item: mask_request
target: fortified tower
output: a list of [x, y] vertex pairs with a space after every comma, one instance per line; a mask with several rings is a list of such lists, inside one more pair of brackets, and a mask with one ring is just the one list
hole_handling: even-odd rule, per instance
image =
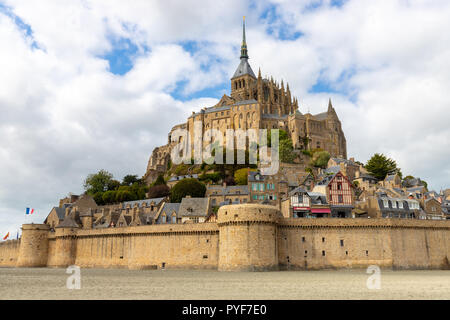
[[49, 226], [45, 224], [23, 224], [22, 227], [22, 234], [17, 263], [17, 267], [44, 267], [47, 265], [48, 253], [48, 238]]
[[53, 257], [49, 261], [48, 266], [55, 267], [66, 267], [75, 263], [76, 251], [76, 234], [79, 227], [72, 218], [71, 216], [67, 216], [55, 229], [55, 252]]
[[252, 204], [242, 204], [238, 206], [234, 205], [222, 206], [218, 212], [218, 219], [220, 251], [219, 255], [218, 268], [219, 271], [263, 271], [278, 270], [277, 224], [279, 220], [282, 216], [276, 207], [266, 205]]

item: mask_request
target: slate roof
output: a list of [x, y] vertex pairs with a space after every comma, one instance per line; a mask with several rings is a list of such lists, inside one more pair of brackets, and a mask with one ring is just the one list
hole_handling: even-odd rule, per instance
[[130, 204], [132, 208], [136, 205], [138, 205], [138, 207], [142, 207], [145, 202], [149, 207], [152, 202], [155, 202], [155, 205], [159, 205], [160, 202], [166, 198], [164, 197], [159, 197], [161, 198], [156, 198], [140, 200], [131, 201], [123, 202], [122, 207], [124, 210], [128, 204]]
[[58, 224], [59, 225], [55, 227], [57, 228], [79, 228], [79, 226], [75, 221], [69, 214], [67, 217], [65, 217], [63, 221]]
[[168, 203], [166, 202], [163, 206], [161, 210], [161, 212], [165, 211], [170, 213], [174, 211], [177, 213], [179, 212], [180, 206], [182, 204], [178, 203]]
[[197, 217], [202, 216], [206, 217], [208, 213], [209, 207], [208, 209], [209, 203], [208, 198], [183, 198], [181, 203], [180, 206], [178, 213], [179, 216], [193, 216]]
[[294, 189], [287, 194], [290, 196], [295, 195], [299, 193], [305, 194], [303, 193], [309, 193], [306, 190], [301, 187], [298, 187]]
[[312, 116], [314, 117], [312, 118], [315, 118], [317, 120], [326, 120], [328, 116], [328, 113], [326, 112], [322, 112], [324, 113], [320, 113]]
[[323, 204], [328, 204], [327, 202], [326, 195], [321, 193], [313, 192], [307, 192], [308, 195], [311, 199], [311, 204], [316, 204], [314, 205]]
[[235, 194], [244, 195], [248, 195], [249, 193], [248, 185], [243, 185], [229, 186], [223, 187], [225, 186], [219, 186], [211, 185], [206, 187], [208, 188], [206, 189], [213, 191], [217, 191], [217, 193], [213, 195], [237, 195]]
[[254, 78], [256, 79], [256, 77], [249, 63], [248, 64], [248, 59], [244, 58], [240, 58], [240, 63], [234, 74], [231, 79], [233, 79], [239, 77], [243, 75], [248, 74]]
[[331, 159], [338, 164], [343, 163], [348, 164], [346, 165], [350, 165], [359, 166], [356, 163], [350, 160], [344, 159], [345, 158], [340, 158], [332, 157]]
[[[264, 181], [266, 177], [259, 172], [254, 171], [250, 171], [248, 177], [248, 181], [254, 182], [259, 181]], [[258, 175], [259, 179], [259, 180], [256, 179]]]

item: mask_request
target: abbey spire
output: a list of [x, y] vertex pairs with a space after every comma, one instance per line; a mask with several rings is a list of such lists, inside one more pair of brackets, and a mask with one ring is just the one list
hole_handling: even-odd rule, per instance
[[243, 58], [247, 59], [249, 58], [248, 55], [246, 40], [245, 29], [245, 15], [243, 18], [243, 37], [241, 47], [241, 54], [240, 59], [244, 59]]
[[248, 75], [256, 79], [256, 77], [248, 62], [249, 56], [248, 58], [248, 53], [246, 40], [245, 29], [245, 18], [244, 16], [243, 23], [243, 35], [241, 47], [240, 63], [232, 78], [230, 79], [233, 79], [244, 75]]

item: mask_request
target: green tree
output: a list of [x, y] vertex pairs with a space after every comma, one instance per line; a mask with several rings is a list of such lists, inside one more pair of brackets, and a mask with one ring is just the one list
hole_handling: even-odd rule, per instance
[[192, 197], [204, 197], [206, 191], [206, 187], [204, 184], [193, 178], [188, 178], [180, 181], [171, 189], [170, 196], [170, 201], [174, 203], [180, 203], [182, 199], [188, 195]]
[[292, 141], [289, 139], [284, 139], [286, 140], [281, 140], [279, 146], [279, 158], [281, 162], [288, 163], [292, 163], [295, 158], [296, 158], [296, 154], [293, 152], [293, 148]]
[[130, 201], [136, 200], [131, 191], [126, 190], [116, 191], [116, 197], [115, 201], [117, 202], [121, 202]]
[[96, 193], [103, 192], [107, 190], [108, 190], [108, 185], [110, 185], [112, 180], [113, 180], [113, 175], [105, 170], [101, 169], [98, 173], [94, 174], [89, 174], [87, 178], [85, 179], [84, 183], [84, 187], [87, 193], [88, 194], [92, 196], [96, 194]]
[[315, 166], [313, 167], [326, 168], [329, 160], [331, 156], [330, 155], [327, 151], [319, 151], [314, 153], [311, 161], [311, 165]]
[[95, 192], [97, 193], [93, 194], [93, 198], [97, 205], [104, 205], [103, 198], [102, 199], [103, 195], [103, 192]]
[[117, 191], [114, 191], [110, 190], [103, 193], [102, 199], [105, 205], [106, 204], [110, 204], [114, 203], [116, 199], [116, 195]]
[[107, 185], [107, 190], [112, 191], [117, 190], [120, 186], [121, 185], [120, 181], [116, 180], [114, 180], [114, 179], [110, 181]]
[[243, 168], [236, 171], [235, 170], [234, 176], [234, 180], [237, 186], [238, 185], [247, 185], [248, 183], [248, 174], [249, 168]]
[[383, 180], [388, 175], [398, 173], [401, 178], [401, 172], [396, 163], [393, 159], [388, 158], [383, 154], [379, 154], [377, 153], [371, 157], [367, 162], [365, 166], [369, 173], [379, 180]]
[[130, 186], [135, 183], [138, 182], [140, 182], [140, 180], [137, 175], [125, 175], [122, 182], [122, 186]]

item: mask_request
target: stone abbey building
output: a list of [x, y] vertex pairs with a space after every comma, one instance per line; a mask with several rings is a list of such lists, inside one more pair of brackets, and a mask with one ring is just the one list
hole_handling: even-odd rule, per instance
[[243, 36], [241, 48], [240, 62], [231, 79], [231, 96], [224, 95], [217, 104], [211, 107], [201, 109], [198, 113], [193, 112], [185, 123], [174, 126], [168, 136], [168, 144], [160, 147], [155, 148], [149, 160], [146, 173], [144, 177], [149, 184], [160, 174], [166, 171], [172, 148], [177, 143], [171, 142], [172, 133], [177, 129], [184, 129], [188, 131], [192, 139], [194, 135], [194, 122], [201, 122], [203, 132], [210, 129], [218, 129], [225, 138], [226, 129], [283, 129], [291, 136], [294, 148], [311, 150], [319, 147], [329, 152], [332, 157], [347, 158], [346, 141], [340, 121], [330, 101], [326, 112], [313, 115], [309, 113], [303, 114], [299, 111], [298, 99], [292, 96], [288, 83], [284, 86], [283, 80], [280, 85], [272, 79], [262, 78], [260, 69], [257, 77], [250, 66], [245, 33], [245, 21], [243, 28]]

